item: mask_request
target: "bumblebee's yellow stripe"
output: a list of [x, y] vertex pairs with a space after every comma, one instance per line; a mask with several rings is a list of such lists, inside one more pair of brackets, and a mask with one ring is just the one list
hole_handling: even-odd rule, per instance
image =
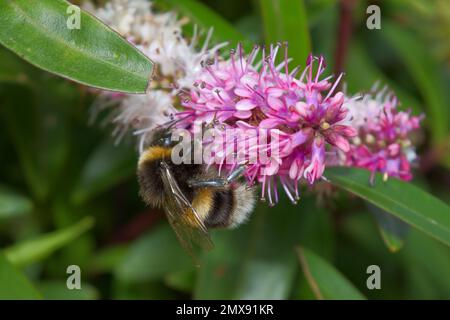
[[150, 147], [141, 154], [138, 163], [139, 166], [148, 161], [153, 161], [161, 159], [166, 159], [171, 157], [171, 153], [173, 149], [160, 146], [152, 146], [154, 147]]
[[[192, 202], [192, 206], [196, 211], [200, 219], [203, 223], [205, 221], [213, 205], [213, 201], [214, 193], [211, 188], [203, 188], [205, 189], [200, 189], [194, 198]], [[191, 224], [191, 226], [197, 227], [192, 210], [188, 209], [186, 213], [186, 218], [187, 222]]]

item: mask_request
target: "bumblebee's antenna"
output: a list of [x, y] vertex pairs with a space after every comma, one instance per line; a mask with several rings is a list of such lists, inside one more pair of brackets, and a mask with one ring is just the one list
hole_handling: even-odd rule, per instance
[[172, 120], [169, 121], [161, 125], [160, 127], [165, 127], [166, 129], [170, 129], [175, 125], [180, 122], [188, 118], [194, 116], [190, 114], [184, 117], [178, 119], [174, 119], [173, 118], [173, 114], [170, 115], [170, 116], [172, 119]]

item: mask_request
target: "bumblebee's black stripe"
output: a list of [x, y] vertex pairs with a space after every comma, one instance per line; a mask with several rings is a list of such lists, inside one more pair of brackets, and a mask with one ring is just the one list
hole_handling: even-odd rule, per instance
[[[161, 204], [164, 194], [164, 189], [161, 177], [161, 172], [160, 163], [162, 159], [154, 159], [156, 160], [147, 161], [142, 164], [138, 174], [139, 183], [141, 187], [141, 190], [146, 190], [141, 194], [144, 199], [158, 199]], [[201, 165], [191, 164], [182, 164], [176, 165], [171, 162], [170, 159], [164, 159], [165, 160], [178, 183], [181, 190], [189, 201], [192, 201], [193, 197], [193, 190], [187, 185], [187, 181], [192, 177], [198, 174], [202, 171]]]
[[208, 228], [215, 228], [228, 227], [230, 224], [230, 218], [234, 210], [235, 202], [233, 192], [230, 188], [229, 190], [219, 191], [215, 192], [213, 201], [213, 205], [205, 221], [205, 226]]
[[170, 169], [180, 188], [180, 189], [189, 201], [192, 202], [194, 194], [193, 193], [193, 189], [189, 187], [187, 181], [193, 177], [201, 172], [201, 165], [193, 164], [182, 164], [176, 165], [171, 162], [169, 164]]

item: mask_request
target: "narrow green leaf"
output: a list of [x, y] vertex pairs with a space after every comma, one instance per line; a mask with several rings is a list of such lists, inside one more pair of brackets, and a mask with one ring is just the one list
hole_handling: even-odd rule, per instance
[[20, 266], [24, 266], [43, 260], [57, 250], [72, 242], [72, 241], [91, 228], [94, 224], [94, 220], [90, 217], [87, 217], [76, 224], [70, 227], [52, 232], [41, 236], [36, 239], [28, 240], [14, 245], [4, 250], [4, 252], [8, 259], [15, 265]]
[[[211, 252], [206, 253], [203, 257], [197, 280], [194, 297], [198, 299], [287, 299], [292, 291], [297, 270], [297, 262], [295, 257], [294, 246], [301, 244], [310, 244], [326, 255], [330, 255], [332, 236], [331, 224], [327, 212], [316, 208], [313, 199], [304, 199], [297, 207], [285, 201], [281, 201], [275, 208], [270, 208], [265, 204], [261, 204], [255, 211], [249, 223], [236, 230], [217, 231], [214, 235], [215, 249]], [[320, 234], [320, 240], [316, 241]]]
[[[36, 116], [35, 100], [33, 93], [28, 87], [8, 84], [3, 84], [0, 88], [0, 106], [0, 120], [7, 130], [13, 143], [21, 165], [23, 173], [26, 179], [27, 183], [35, 198], [42, 199], [48, 194], [48, 186], [45, 180], [41, 176], [41, 172], [38, 168], [34, 151], [33, 139], [37, 134], [37, 125], [33, 120]], [[24, 118], [24, 114], [29, 115]]]
[[33, 206], [32, 202], [27, 198], [7, 188], [0, 186], [0, 219], [3, 219], [22, 215], [28, 213], [32, 210]]
[[311, 50], [311, 44], [308, 26], [306, 10], [303, 0], [286, 0], [282, 1], [276, 0], [260, 0], [261, 13], [263, 18], [264, 32], [267, 45], [279, 42], [288, 41], [289, 49], [289, 55], [293, 60], [294, 65], [303, 64]]
[[19, 299], [23, 300], [40, 299], [42, 298], [39, 293], [22, 273], [14, 267], [8, 259], [0, 251], [0, 300], [8, 300]]
[[[309, 245], [327, 256], [331, 255], [332, 231], [328, 213], [324, 210], [317, 208], [315, 201], [311, 198], [304, 198], [298, 205], [294, 205], [287, 201], [280, 202], [275, 208], [267, 208], [259, 213], [255, 220], [250, 240], [251, 242], [245, 253], [242, 269], [242, 274], [239, 278], [235, 299], [287, 299], [292, 291], [297, 268], [297, 264], [293, 248], [297, 245]], [[304, 210], [302, 214], [298, 210]]]
[[416, 230], [412, 230], [404, 249], [400, 254], [403, 259], [403, 264], [405, 272], [406, 299], [447, 299], [450, 295], [450, 277], [446, 276], [450, 267], [450, 250], [444, 245]]
[[194, 268], [194, 263], [178, 242], [173, 231], [166, 223], [152, 230], [133, 243], [130, 247], [119, 265], [116, 266], [114, 273], [117, 279], [123, 283], [137, 283], [159, 279], [170, 273], [192, 269]]
[[[398, 299], [404, 296], [403, 287], [400, 283], [404, 284], [404, 274], [405, 270], [402, 267], [402, 256], [410, 244], [409, 245], [410, 235], [406, 240], [404, 247], [398, 254], [393, 255], [386, 247], [379, 235], [379, 231], [375, 224], [371, 215], [367, 210], [349, 212], [342, 217], [340, 228], [339, 254], [336, 263], [340, 271], [347, 275], [349, 280], [353, 283], [358, 285], [361, 291], [370, 299]], [[366, 284], [371, 272], [366, 268], [375, 264], [381, 268], [381, 290], [368, 290]], [[416, 229], [411, 228], [410, 236], [413, 232], [418, 232], [428, 239], [434, 240]]]
[[[98, 20], [64, 0], [8, 0], [0, 2], [0, 43], [31, 63], [45, 70], [67, 78], [87, 85], [104, 89], [133, 93], [142, 93], [146, 91], [153, 68], [152, 62], [139, 51], [120, 36]], [[79, 27], [71, 27], [77, 16], [80, 12], [79, 21]]]
[[406, 223], [394, 216], [385, 212], [385, 211], [371, 204], [368, 204], [369, 209], [373, 214], [375, 216], [380, 234], [385, 244], [390, 251], [394, 253], [398, 251], [403, 247], [405, 239], [409, 231], [409, 227]]
[[[233, 298], [238, 299], [286, 299], [291, 291], [296, 272], [295, 256], [293, 252], [293, 247], [300, 242], [300, 233], [298, 232], [302, 219], [300, 215], [288, 214], [289, 208], [293, 213], [293, 205], [284, 201], [275, 208], [268, 208], [265, 204], [263, 209], [258, 212], [259, 214], [252, 218], [255, 220], [252, 226], [252, 230], [249, 234], [249, 244], [244, 253], [244, 258], [241, 269], [241, 274], [238, 279], [235, 293]], [[261, 277], [264, 277], [264, 281], [261, 281]]]
[[[233, 230], [219, 230], [212, 234], [215, 247], [212, 251], [204, 254], [201, 261], [199, 270], [198, 270], [196, 283], [194, 291], [194, 299], [232, 299], [236, 294], [237, 287], [240, 280], [240, 275], [242, 271], [242, 265], [245, 258], [245, 247], [249, 245], [251, 230], [250, 225], [245, 225]], [[259, 214], [259, 210], [255, 210], [255, 214]]]
[[[76, 102], [76, 97], [80, 95], [73, 86], [66, 82], [47, 77], [45, 81], [41, 79], [34, 82], [32, 86], [19, 85], [10, 83], [5, 83], [0, 86], [0, 97], [1, 101], [0, 120], [4, 122], [22, 167], [22, 171], [32, 192], [34, 199], [40, 201], [52, 194], [63, 173], [64, 165], [69, 155], [70, 135], [70, 123], [68, 119], [68, 110], [71, 103]], [[52, 87], [52, 94], [48, 95], [48, 87]]]
[[332, 11], [339, 12], [336, 6], [339, 0], [316, 0], [312, 1], [304, 1], [307, 12], [308, 21], [310, 25], [318, 25], [324, 22], [324, 15], [326, 15], [328, 11]]
[[392, 178], [384, 183], [381, 175], [377, 173], [374, 186], [369, 185], [370, 172], [366, 170], [354, 168], [328, 168], [325, 175], [330, 179], [331, 183], [357, 195], [369, 202], [394, 215], [400, 219], [450, 246], [450, 207], [440, 200], [410, 183], [405, 182]]
[[417, 37], [408, 31], [386, 21], [383, 25], [383, 30], [382, 34], [395, 50], [397, 51], [405, 65], [411, 74], [415, 83], [425, 102], [427, 113], [427, 122], [432, 133], [433, 139], [436, 143], [440, 143], [447, 138], [449, 129], [449, 115], [447, 103], [448, 100], [446, 95], [444, 83], [439, 73], [440, 67], [432, 57], [424, 44], [417, 41]]
[[246, 38], [248, 43], [263, 43], [263, 35], [261, 31], [262, 29], [262, 24], [261, 17], [255, 13], [244, 16], [234, 23], [234, 25]]
[[85, 202], [101, 192], [106, 190], [112, 187], [127, 177], [131, 176], [136, 171], [137, 157], [132, 147], [124, 143], [115, 146], [108, 138], [97, 148], [89, 158], [81, 172], [79, 180], [74, 189], [72, 195], [73, 203], [80, 204]]
[[317, 299], [322, 300], [362, 300], [366, 298], [354, 287], [352, 283], [348, 280], [337, 270], [325, 260], [311, 251], [307, 249], [299, 247], [297, 250], [298, 255], [303, 271], [308, 282]]
[[229, 42], [231, 46], [235, 46], [238, 43], [243, 43], [245, 48], [251, 48], [251, 46], [243, 34], [240, 32], [231, 24], [220, 15], [209, 8], [199, 1], [195, 0], [156, 0], [156, 2], [162, 5], [167, 4], [176, 11], [188, 17], [197, 25], [204, 30], [214, 29], [213, 39], [220, 42], [225, 41]]

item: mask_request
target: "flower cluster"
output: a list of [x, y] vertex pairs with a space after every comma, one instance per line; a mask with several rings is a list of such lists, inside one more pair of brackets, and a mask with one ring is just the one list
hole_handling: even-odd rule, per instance
[[344, 104], [350, 111], [353, 116], [349, 123], [358, 131], [358, 136], [353, 139], [349, 149], [344, 156], [344, 164], [350, 166], [361, 167], [369, 170], [373, 173], [380, 172], [384, 174], [384, 180], [391, 176], [406, 180], [412, 179], [411, 168], [411, 164], [417, 157], [412, 143], [410, 139], [412, 132], [420, 127], [420, 122], [423, 116], [411, 116], [411, 111], [401, 111], [397, 110], [398, 100], [392, 93], [388, 93], [386, 88], [374, 94], [367, 94], [361, 99], [350, 98]]
[[[322, 177], [327, 160], [327, 153], [336, 154], [338, 150], [350, 152], [349, 138], [356, 136], [357, 131], [351, 126], [344, 123], [349, 111], [344, 106], [344, 94], [335, 90], [341, 76], [331, 83], [331, 77], [322, 77], [326, 65], [323, 57], [309, 57], [302, 74], [297, 77], [298, 68], [288, 72], [289, 61], [286, 47], [283, 61], [276, 66], [275, 62], [281, 45], [271, 47], [269, 52], [256, 46], [246, 58], [241, 46], [231, 51], [230, 59], [224, 61], [217, 58], [204, 64], [204, 68], [198, 75], [194, 87], [189, 93], [189, 97], [182, 102], [184, 109], [177, 115], [185, 121], [210, 123], [215, 120], [229, 127], [259, 131], [274, 130], [278, 137], [277, 143], [278, 151], [276, 155], [269, 154], [269, 162], [253, 161], [247, 165], [246, 174], [249, 183], [260, 182], [262, 186], [262, 198], [268, 198], [270, 205], [278, 200], [277, 187], [278, 181], [294, 203], [298, 196], [298, 183], [304, 178], [310, 185]], [[252, 147], [269, 151], [274, 147], [269, 138], [262, 142], [257, 140], [257, 145], [248, 145], [248, 153]], [[262, 58], [259, 63], [254, 63], [260, 51]]]
[[203, 131], [205, 125], [214, 132], [214, 136], [202, 137], [201, 145], [210, 147], [212, 156], [208, 165], [217, 165], [220, 172], [224, 166], [229, 172], [240, 166], [245, 166], [244, 175], [250, 185], [257, 183], [261, 185], [261, 197], [273, 205], [278, 201], [279, 185], [294, 204], [299, 198], [299, 183], [304, 182], [311, 185], [324, 177], [325, 166], [352, 166], [361, 168], [406, 180], [411, 179], [411, 164], [416, 157], [411, 139], [412, 131], [418, 129], [423, 116], [412, 116], [410, 111], [397, 111], [397, 98], [385, 90], [360, 96], [349, 97], [337, 89], [342, 77], [325, 76], [326, 63], [323, 57], [309, 56], [303, 68], [297, 67], [290, 70], [287, 44], [276, 44], [267, 49], [256, 45], [247, 56], [239, 44], [226, 59], [217, 52], [226, 44], [220, 44], [208, 50], [211, 31], [207, 34], [203, 47], [198, 50], [198, 32], [189, 40], [182, 36], [181, 28], [185, 21], [177, 19], [174, 13], [155, 13], [147, 0], [112, 0], [104, 8], [94, 9], [94, 14], [120, 33], [154, 61], [157, 71], [150, 91], [144, 95], [127, 95], [103, 92], [98, 100], [100, 107], [94, 111], [119, 103], [119, 107], [111, 114], [117, 126], [116, 133], [119, 138], [130, 129], [140, 136], [141, 149], [155, 127], [171, 121], [177, 128], [189, 129], [188, 135], [197, 135], [199, 126]]
[[[231, 151], [218, 153], [222, 159], [218, 162], [220, 169], [224, 162], [230, 170], [239, 165], [246, 164], [245, 176], [250, 184], [257, 182], [261, 183], [261, 199], [268, 199], [270, 205], [278, 202], [278, 184], [282, 187], [293, 203], [299, 198], [298, 186], [302, 179], [311, 185], [323, 176], [325, 165], [339, 165], [359, 167], [384, 174], [385, 179], [390, 176], [406, 180], [411, 179], [411, 164], [416, 157], [410, 138], [412, 131], [418, 129], [423, 116], [412, 116], [410, 111], [397, 111], [397, 98], [385, 89], [373, 94], [367, 94], [362, 99], [358, 96], [346, 97], [343, 92], [335, 91], [342, 74], [332, 83], [331, 76], [323, 77], [326, 65], [323, 57], [308, 56], [305, 67], [298, 77], [300, 69], [296, 68], [290, 72], [288, 68], [289, 61], [286, 47], [283, 61], [276, 66], [275, 62], [281, 45], [271, 47], [269, 52], [256, 46], [249, 55], [245, 56], [241, 46], [231, 52], [228, 61], [217, 58], [206, 62], [202, 71], [198, 73], [194, 86], [182, 100], [183, 110], [176, 115], [181, 119], [180, 126], [187, 127], [193, 123], [221, 123], [222, 127], [256, 132], [252, 134], [235, 134], [230, 137], [215, 138], [216, 146], [233, 145]], [[253, 149], [268, 151], [268, 159], [255, 158]], [[244, 157], [236, 157], [234, 162], [229, 162], [229, 152], [244, 153]], [[274, 146], [273, 133], [277, 138]], [[230, 131], [221, 129], [218, 133]], [[259, 139], [262, 134], [266, 139]]]
[[[212, 35], [212, 28], [207, 34], [202, 47], [198, 48], [198, 41], [200, 36], [195, 28], [193, 36], [189, 40], [182, 36], [182, 27], [188, 21], [184, 19], [177, 19], [177, 15], [173, 12], [157, 13], [152, 9], [152, 3], [146, 0], [112, 0], [103, 7], [96, 8], [91, 2], [86, 2], [83, 7], [114, 29], [151, 59], [155, 65], [155, 70], [150, 89], [145, 95], [129, 95], [106, 92], [101, 93], [97, 104], [100, 109], [118, 105], [112, 115], [113, 121], [117, 126], [116, 134], [119, 140], [122, 135], [131, 130], [140, 135], [142, 145], [147, 137], [147, 133], [157, 126], [169, 120], [170, 115], [178, 102], [177, 93], [180, 88], [190, 88], [195, 79], [195, 75], [202, 69], [201, 61], [215, 55], [218, 50], [227, 44], [223, 43], [207, 49]], [[99, 113], [99, 109], [95, 108], [93, 113]]]

